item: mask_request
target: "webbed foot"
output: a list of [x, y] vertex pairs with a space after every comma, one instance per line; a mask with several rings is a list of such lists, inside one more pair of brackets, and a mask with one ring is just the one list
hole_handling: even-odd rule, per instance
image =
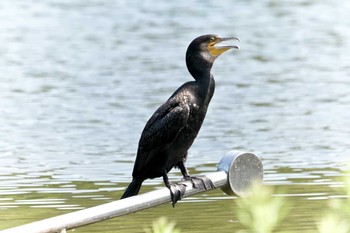
[[193, 188], [198, 189], [203, 189], [207, 190], [214, 189], [216, 188], [212, 181], [208, 178], [204, 176], [202, 177], [188, 176], [186, 176], [182, 179], [186, 181], [191, 181]]
[[172, 206], [175, 207], [175, 205], [178, 201], [182, 199], [182, 198], [185, 193], [186, 189], [186, 185], [184, 184], [170, 184], [170, 187], [168, 187], [170, 191], [172, 203]]

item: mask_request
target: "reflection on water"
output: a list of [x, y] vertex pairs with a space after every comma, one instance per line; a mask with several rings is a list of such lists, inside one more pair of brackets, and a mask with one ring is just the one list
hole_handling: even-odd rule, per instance
[[[5, 0], [0, 2], [0, 68], [1, 72], [0, 83], [0, 198], [1, 220], [1, 229], [118, 199], [130, 177], [139, 136], [148, 117], [182, 83], [191, 79], [185, 67], [184, 56], [188, 44], [197, 35], [208, 33], [239, 37], [241, 50], [227, 53], [216, 61], [213, 69], [217, 88], [200, 135], [191, 149], [188, 164], [192, 174], [214, 171], [222, 155], [232, 149], [257, 152], [263, 158], [266, 185], [288, 186], [289, 195], [300, 204], [284, 229], [313, 229], [314, 215], [311, 210], [325, 206], [327, 199], [340, 197], [335, 190], [340, 184], [337, 178], [349, 154], [350, 117], [347, 110], [350, 106], [349, 84], [350, 66], [347, 58], [350, 53], [349, 14], [350, 4], [346, 2], [320, 1], [219, 1], [182, 1], [154, 4], [150, 2], [86, 1], [74, 1], [54, 0], [39, 2]], [[206, 226], [215, 226], [223, 232], [240, 227], [235, 218], [233, 201], [218, 190], [185, 200], [174, 209], [164, 206], [133, 215], [83, 228], [82, 232], [121, 230], [135, 232], [135, 220], [144, 226], [159, 216], [166, 215], [178, 222], [186, 232], [205, 231]], [[162, 186], [160, 179], [146, 182], [143, 192]], [[178, 171], [172, 171], [172, 180], [180, 178]], [[186, 215], [196, 216], [195, 222]]]

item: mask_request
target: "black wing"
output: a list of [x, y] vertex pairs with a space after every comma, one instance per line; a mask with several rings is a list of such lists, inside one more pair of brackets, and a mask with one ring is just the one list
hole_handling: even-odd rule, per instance
[[180, 101], [176, 98], [171, 98], [165, 103], [161, 106], [158, 109], [149, 120], [146, 125], [143, 131], [139, 142], [139, 146], [136, 160], [135, 162], [133, 174], [140, 173], [142, 169], [147, 167], [148, 162], [160, 153], [168, 148], [174, 141], [177, 137], [179, 133], [183, 128], [186, 124], [189, 117], [190, 109], [188, 105]]

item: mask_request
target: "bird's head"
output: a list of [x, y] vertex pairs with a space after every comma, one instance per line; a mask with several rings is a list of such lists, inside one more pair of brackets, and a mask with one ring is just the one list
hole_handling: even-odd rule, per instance
[[223, 45], [219, 46], [218, 44], [224, 41], [233, 40], [240, 40], [235, 37], [230, 37], [224, 38], [217, 35], [211, 34], [203, 35], [198, 37], [191, 42], [187, 50], [186, 55], [186, 60], [187, 66], [191, 74], [195, 76], [194, 72], [196, 73], [204, 71], [210, 70], [216, 58], [220, 56], [223, 53], [233, 48], [235, 49], [239, 49], [239, 47], [235, 45]]

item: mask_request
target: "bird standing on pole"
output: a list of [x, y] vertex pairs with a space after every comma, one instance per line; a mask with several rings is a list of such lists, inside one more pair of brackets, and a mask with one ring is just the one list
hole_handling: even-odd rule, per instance
[[163, 177], [165, 185], [170, 191], [173, 207], [177, 201], [181, 199], [185, 191], [185, 187], [177, 184], [171, 184], [168, 179], [167, 173], [174, 167], [179, 168], [185, 180], [191, 180], [194, 186], [202, 182], [205, 187], [212, 187], [211, 181], [190, 176], [185, 166], [185, 162], [187, 158], [187, 153], [198, 133], [205, 117], [209, 103], [214, 93], [215, 85], [215, 81], [211, 72], [212, 66], [216, 58], [226, 51], [233, 48], [238, 49], [238, 46], [217, 46], [218, 43], [228, 40], [238, 40], [236, 37], [224, 38], [211, 34], [198, 37], [192, 41], [187, 50], [186, 55], [186, 62], [188, 70], [196, 81], [187, 82], [177, 89], [167, 101], [159, 107], [148, 121], [141, 135], [136, 158], [132, 175], [133, 179], [121, 198], [126, 198], [130, 196], [137, 195], [144, 180], [159, 177]]

